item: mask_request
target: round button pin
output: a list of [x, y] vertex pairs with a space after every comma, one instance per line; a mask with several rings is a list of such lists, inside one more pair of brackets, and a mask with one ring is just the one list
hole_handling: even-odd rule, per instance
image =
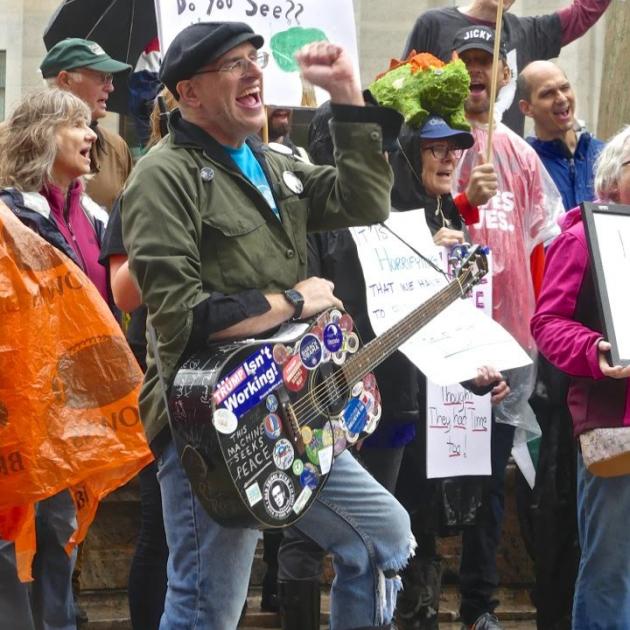
[[200, 172], [201, 179], [206, 182], [212, 181], [214, 178], [214, 174], [215, 174], [213, 169], [209, 167], [203, 167]]
[[273, 142], [269, 142], [267, 146], [271, 150], [277, 153], [288, 156], [293, 155], [293, 151], [287, 146], [279, 143]]
[[296, 194], [300, 194], [303, 192], [304, 188], [303, 184], [296, 174], [290, 171], [284, 171], [282, 176], [285, 184], [292, 192]]
[[300, 476], [304, 470], [304, 464], [302, 460], [300, 459], [295, 459], [292, 466], [292, 473], [298, 477], [300, 477]]
[[307, 426], [305, 426], [301, 428], [301, 433], [304, 444], [306, 445], [310, 444], [313, 438], [313, 433], [311, 428]]

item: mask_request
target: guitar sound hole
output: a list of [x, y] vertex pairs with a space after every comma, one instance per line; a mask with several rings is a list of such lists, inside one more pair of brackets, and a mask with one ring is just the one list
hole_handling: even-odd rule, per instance
[[340, 368], [331, 363], [320, 364], [322, 365], [312, 374], [311, 396], [316, 407], [321, 413], [331, 416], [340, 414], [344, 408], [349, 398], [349, 394], [346, 381]]

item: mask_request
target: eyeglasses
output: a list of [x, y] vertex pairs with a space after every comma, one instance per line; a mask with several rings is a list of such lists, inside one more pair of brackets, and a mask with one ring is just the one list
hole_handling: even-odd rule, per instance
[[463, 151], [461, 148], [453, 147], [445, 145], [435, 145], [433, 146], [423, 147], [423, 150], [427, 150], [431, 152], [434, 158], [441, 160], [445, 159], [449, 153], [457, 160], [462, 157]]
[[256, 65], [259, 69], [263, 69], [267, 66], [269, 59], [269, 53], [263, 51], [248, 57], [238, 59], [224, 64], [218, 68], [203, 70], [195, 73], [195, 75], [199, 75], [207, 73], [222, 72], [229, 73], [236, 77], [241, 78], [245, 76], [249, 69], [250, 64]]
[[101, 72], [87, 68], [83, 68], [79, 70], [72, 71], [79, 74], [84, 74], [86, 73], [94, 79], [98, 84], [102, 85], [113, 84], [113, 80], [114, 76], [112, 73], [107, 73]]

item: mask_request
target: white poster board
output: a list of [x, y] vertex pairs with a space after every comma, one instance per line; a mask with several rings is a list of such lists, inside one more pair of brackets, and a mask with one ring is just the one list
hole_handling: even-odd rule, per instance
[[[453, 303], [400, 347], [401, 351], [429, 378], [441, 386], [474, 378], [480, 365], [491, 365], [500, 370], [531, 364], [531, 359], [505, 329], [474, 307], [470, 300], [459, 300]], [[380, 335], [442, 288], [446, 282], [445, 278], [431, 267], [397, 238], [381, 226], [350, 228], [356, 244], [366, 284], [368, 314], [375, 334]], [[422, 210], [392, 213], [386, 223], [396, 234], [400, 235], [419, 251], [425, 253], [439, 266], [440, 260], [438, 250], [433, 243]]]
[[614, 365], [630, 365], [630, 327], [628, 323], [628, 314], [630, 310], [630, 293], [627, 286], [627, 279], [630, 272], [630, 206], [597, 204], [585, 204], [584, 216], [599, 302], [603, 317], [606, 336], [612, 345], [611, 357]]
[[[440, 386], [427, 379], [426, 400], [426, 478], [439, 478], [469, 475], [491, 475], [491, 409], [490, 394], [483, 396], [476, 396], [458, 384]], [[492, 270], [491, 255], [489, 255], [489, 272], [472, 290], [469, 300], [489, 318], [492, 314]], [[445, 251], [442, 247], [442, 254], [445, 259]]]
[[479, 398], [459, 385], [443, 386], [427, 383], [427, 418], [426, 433], [427, 437], [426, 472], [427, 478], [439, 478], [469, 475], [491, 475], [491, 415], [490, 394]]
[[291, 57], [302, 41], [322, 38], [344, 47], [352, 58], [357, 76], [359, 76], [359, 61], [352, 0], [155, 0], [155, 5], [161, 51], [165, 52], [177, 33], [190, 24], [214, 21], [244, 22], [266, 39], [263, 49], [271, 54], [269, 64], [264, 72], [264, 100], [266, 104], [290, 107], [317, 106], [329, 98], [327, 93], [315, 87], [314, 95], [316, 102], [303, 103], [303, 87], [298, 71], [288, 71], [295, 67]]

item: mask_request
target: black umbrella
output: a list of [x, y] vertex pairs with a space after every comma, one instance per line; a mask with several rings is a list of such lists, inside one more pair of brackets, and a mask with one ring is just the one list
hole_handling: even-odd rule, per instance
[[[43, 39], [47, 50], [63, 39], [70, 37], [79, 37], [97, 42], [113, 59], [130, 64], [134, 68], [143, 50], [157, 34], [154, 0], [64, 0], [55, 12], [45, 30]], [[122, 73], [116, 76], [114, 83], [115, 90], [108, 99], [108, 108], [115, 112], [126, 113], [128, 108], [128, 74]]]

